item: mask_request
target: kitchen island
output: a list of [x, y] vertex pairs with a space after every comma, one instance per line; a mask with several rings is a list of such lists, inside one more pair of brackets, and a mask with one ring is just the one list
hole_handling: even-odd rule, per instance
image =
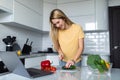
[[8, 74], [2, 75], [0, 76], [0, 80], [18, 80], [16, 79], [21, 80], [120, 80], [120, 75], [119, 77], [120, 71], [120, 69], [116, 69], [114, 68], [109, 72], [102, 74], [92, 73], [89, 69], [88, 67], [80, 67], [82, 68], [77, 68], [77, 70], [70, 71], [62, 70], [59, 68], [58, 69], [54, 74], [49, 75], [45, 76], [32, 79], [31, 79], [21, 76], [11, 73], [6, 73]]

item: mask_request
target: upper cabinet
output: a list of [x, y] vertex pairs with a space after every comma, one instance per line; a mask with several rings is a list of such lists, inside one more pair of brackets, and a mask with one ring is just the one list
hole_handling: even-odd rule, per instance
[[0, 23], [14, 26], [18, 26], [20, 27], [38, 30], [47, 31], [47, 33], [50, 29], [49, 19], [50, 13], [54, 8], [58, 8], [64, 11], [70, 19], [76, 23], [80, 24], [83, 28], [84, 31], [91, 31], [96, 30], [94, 31], [103, 30], [108, 30], [108, 12], [107, 14], [108, 8], [107, 10], [108, 4], [108, 0], [0, 0]]
[[96, 30], [94, 31], [103, 30], [108, 30], [108, 25], [107, 20], [108, 22], [107, 18], [108, 20], [107, 15], [107, 10], [108, 12], [107, 7], [108, 7], [107, 4], [107, 0], [68, 0], [60, 1], [62, 0], [57, 0], [57, 7], [64, 11], [70, 19], [76, 23], [81, 25], [84, 31], [91, 31]]
[[67, 0], [66, 1], [64, 0], [65, 1], [58, 0], [58, 2], [57, 7], [61, 9], [61, 10], [65, 12], [66, 15], [67, 13], [67, 16], [71, 17], [75, 16], [79, 16], [90, 15], [94, 14], [94, 2], [91, 0], [69, 0], [71, 1]]
[[108, 30], [108, 0], [95, 0], [95, 18], [96, 24], [95, 22], [96, 26], [96, 30]]
[[[11, 14], [10, 14], [6, 12], [1, 13], [0, 16], [0, 23], [14, 26], [18, 26], [24, 28], [39, 30], [42, 30], [43, 18], [43, 1], [41, 0], [35, 0], [37, 1], [29, 0], [12, 0], [13, 5], [12, 12]], [[8, 4], [10, 4], [9, 2]], [[6, 1], [7, 3], [7, 0]]]
[[42, 9], [43, 11], [43, 0], [16, 0], [17, 2], [26, 7], [32, 10], [37, 13], [42, 15], [43, 13]]
[[13, 4], [13, 0], [0, 0], [0, 13], [1, 11], [4, 12], [4, 11], [10, 13], [12, 12]]

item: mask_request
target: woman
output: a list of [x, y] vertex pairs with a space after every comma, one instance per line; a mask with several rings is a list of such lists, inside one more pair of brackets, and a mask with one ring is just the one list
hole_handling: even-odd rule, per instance
[[84, 31], [83, 33], [81, 26], [77, 24], [76, 24], [69, 19], [64, 13], [64, 12], [59, 9], [55, 9], [51, 12], [50, 17], [51, 28], [50, 35], [52, 39], [54, 48], [56, 49], [59, 54], [59, 57], [61, 61], [60, 64], [62, 66], [66, 66], [66, 68], [68, 68], [72, 65], [80, 66], [81, 55], [83, 51], [84, 47]]

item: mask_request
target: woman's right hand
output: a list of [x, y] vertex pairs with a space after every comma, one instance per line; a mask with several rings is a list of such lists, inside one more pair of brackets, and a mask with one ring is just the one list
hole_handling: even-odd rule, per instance
[[63, 54], [59, 54], [59, 59], [62, 60], [63, 60], [64, 56]]

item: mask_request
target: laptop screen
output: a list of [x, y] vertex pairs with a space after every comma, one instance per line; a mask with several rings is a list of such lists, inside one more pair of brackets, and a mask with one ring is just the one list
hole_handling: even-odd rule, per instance
[[0, 54], [0, 56], [4, 64], [5, 64], [9, 71], [14, 73], [17, 74], [27, 77], [31, 77], [30, 76], [27, 72], [25, 68], [17, 55], [16, 52], [7, 52], [1, 51]]
[[[51, 74], [53, 74], [53, 72], [49, 72], [43, 71], [39, 69], [30, 68], [29, 71], [31, 72], [30, 74], [27, 70], [29, 69], [25, 69], [24, 65], [22, 63], [16, 53], [17, 52], [0, 52], [0, 56], [4, 64], [5, 64], [9, 71], [14, 73], [25, 77], [32, 78], [39, 77]], [[31, 74], [35, 74], [36, 71], [36, 75], [32, 76], [31, 75]]]

